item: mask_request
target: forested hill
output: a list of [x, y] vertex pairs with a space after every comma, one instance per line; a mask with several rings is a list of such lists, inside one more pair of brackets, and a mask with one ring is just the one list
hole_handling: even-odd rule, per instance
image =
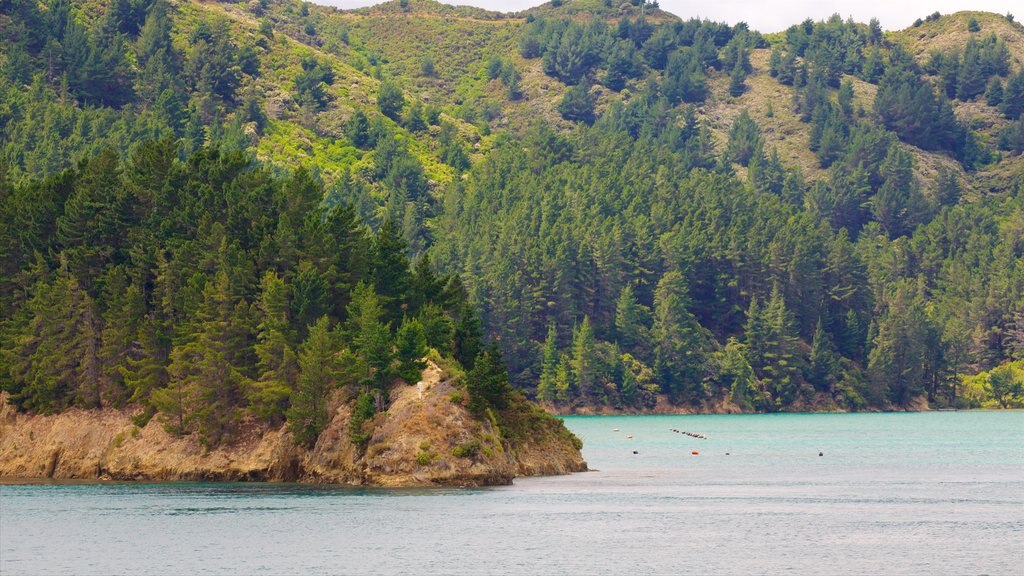
[[973, 12], [925, 15], [907, 31], [883, 31], [877, 21], [804, 21], [779, 34], [677, 16], [634, 2], [558, 1], [515, 15], [408, 0], [348, 12], [292, 1], [0, 0], [0, 351], [0, 384], [22, 408], [41, 411], [139, 401], [173, 425], [217, 438], [244, 416], [290, 424], [315, 436], [325, 396], [338, 386], [352, 387], [354, 409], [364, 420], [385, 407], [387, 382], [412, 378], [425, 350], [466, 369], [477, 413], [509, 404], [501, 360], [508, 364], [512, 384], [557, 409], [773, 411], [1023, 405], [1024, 394], [1024, 28], [1012, 16]]

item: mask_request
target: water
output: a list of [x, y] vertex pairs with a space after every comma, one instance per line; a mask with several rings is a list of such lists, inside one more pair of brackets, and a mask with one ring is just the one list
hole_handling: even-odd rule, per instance
[[[595, 471], [566, 477], [519, 479], [510, 487], [469, 490], [365, 490], [266, 484], [33, 485], [0, 487], [0, 574], [525, 574], [889, 574], [1022, 574], [1024, 563], [1024, 412], [823, 415], [571, 417], [565, 421], [585, 442], [584, 454]], [[708, 434], [705, 441], [672, 432], [671, 428]]]

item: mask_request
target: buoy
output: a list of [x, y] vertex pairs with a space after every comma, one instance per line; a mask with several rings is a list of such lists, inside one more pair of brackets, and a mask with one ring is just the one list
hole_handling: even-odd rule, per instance
[[697, 451], [692, 451], [691, 454], [694, 455], [699, 455], [699, 452]]

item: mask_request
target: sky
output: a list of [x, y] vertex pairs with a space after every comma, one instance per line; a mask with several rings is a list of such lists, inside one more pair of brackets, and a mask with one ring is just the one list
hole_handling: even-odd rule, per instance
[[[815, 20], [822, 20], [837, 12], [845, 18], [851, 15], [856, 21], [865, 22], [876, 16], [886, 30], [894, 30], [909, 27], [916, 18], [923, 18], [937, 10], [944, 14], [965, 10], [987, 11], [1003, 14], [1016, 10], [1018, 18], [1024, 18], [1024, 7], [1019, 0], [783, 0], [660, 0], [660, 7], [683, 18], [697, 17], [734, 24], [740, 21], [748, 23], [751, 28], [766, 33], [780, 31], [809, 17]], [[500, 11], [517, 11], [541, 4], [541, 0], [442, 0], [447, 3], [472, 5]], [[316, 3], [346, 8], [353, 8], [377, 4], [380, 0], [311, 0]]]

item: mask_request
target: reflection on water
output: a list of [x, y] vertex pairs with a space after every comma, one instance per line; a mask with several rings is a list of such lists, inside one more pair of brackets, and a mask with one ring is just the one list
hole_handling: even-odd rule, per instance
[[[518, 479], [513, 486], [479, 489], [375, 489], [287, 484], [61, 484], [0, 486], [0, 574], [165, 574], [169, 573], [368, 574], [584, 574], [771, 573], [889, 574], [954, 573], [1018, 574], [1024, 553], [1024, 412], [971, 413], [830, 415], [574, 417], [566, 421], [584, 440], [587, 461], [596, 471], [564, 477]], [[704, 433], [708, 439], [689, 438], [672, 429]]]

